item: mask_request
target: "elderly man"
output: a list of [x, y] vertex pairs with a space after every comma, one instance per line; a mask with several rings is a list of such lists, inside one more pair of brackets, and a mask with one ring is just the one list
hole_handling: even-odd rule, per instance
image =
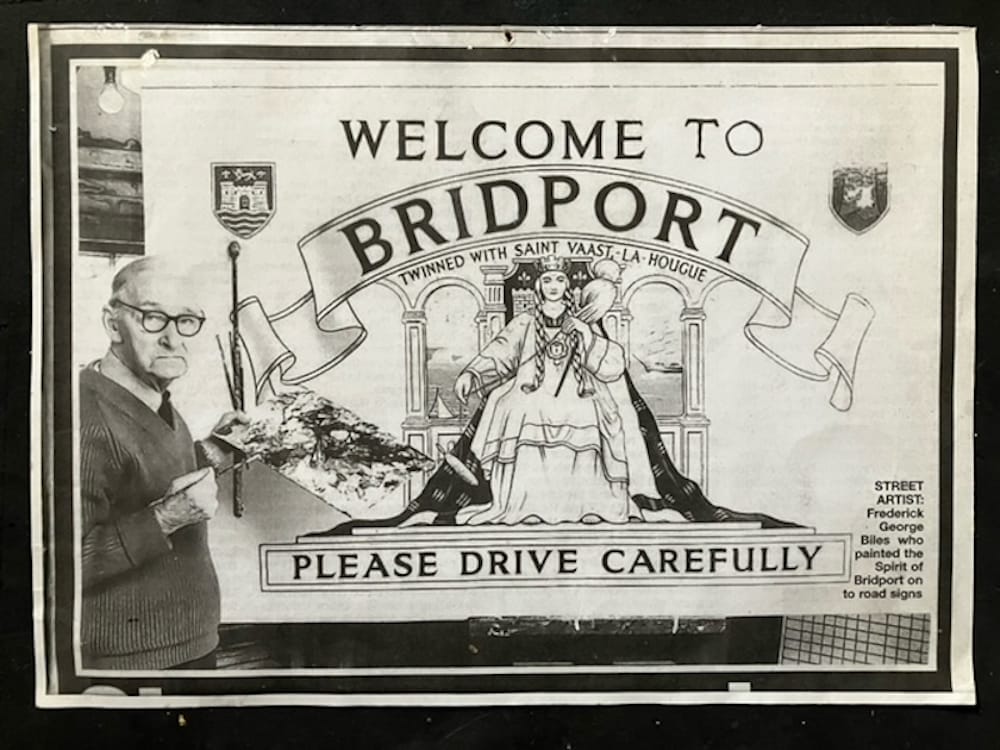
[[[199, 333], [206, 318], [192, 300], [191, 288], [162, 261], [145, 257], [121, 269], [113, 279], [111, 299], [103, 310], [103, 322], [111, 343], [106, 355], [80, 373], [80, 427], [82, 519], [82, 655], [85, 668], [116, 669], [212, 668], [218, 639], [219, 589], [209, 550], [207, 524], [217, 509], [217, 487], [211, 465], [221, 458], [219, 443], [212, 438], [195, 445], [184, 421], [170, 401], [169, 385], [188, 371], [188, 340]], [[223, 416], [213, 432], [224, 434], [246, 419], [241, 413], [231, 412]]]

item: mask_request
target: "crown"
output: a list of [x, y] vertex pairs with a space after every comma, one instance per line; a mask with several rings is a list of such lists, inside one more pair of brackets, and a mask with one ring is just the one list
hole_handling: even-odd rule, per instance
[[564, 258], [553, 255], [543, 256], [538, 262], [541, 273], [554, 271], [558, 271], [563, 273], [567, 273], [569, 268], [569, 260]]

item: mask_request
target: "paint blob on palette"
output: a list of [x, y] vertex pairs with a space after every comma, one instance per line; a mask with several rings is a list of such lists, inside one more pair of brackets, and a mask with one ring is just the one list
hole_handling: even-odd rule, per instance
[[249, 458], [260, 460], [339, 510], [355, 518], [382, 514], [385, 510], [384, 505], [408, 479], [411, 473], [433, 469], [434, 462], [421, 452], [396, 440], [393, 436], [349, 410], [309, 390], [277, 394], [252, 411], [250, 424], [240, 442], [240, 447]]

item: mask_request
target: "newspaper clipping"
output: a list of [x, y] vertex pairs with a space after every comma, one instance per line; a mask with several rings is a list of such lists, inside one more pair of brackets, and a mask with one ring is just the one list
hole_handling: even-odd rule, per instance
[[359, 29], [77, 25], [31, 27], [35, 327], [33, 516], [37, 701], [43, 706], [337, 705], [700, 702], [972, 703], [972, 423], [977, 82], [974, 31], [965, 29]]

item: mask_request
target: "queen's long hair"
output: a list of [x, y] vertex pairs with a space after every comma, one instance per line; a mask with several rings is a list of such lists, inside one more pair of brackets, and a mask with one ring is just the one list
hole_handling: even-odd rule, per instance
[[[532, 381], [521, 385], [522, 392], [529, 393], [536, 391], [544, 381], [546, 364], [546, 349], [551, 340], [546, 330], [542, 309], [543, 297], [541, 290], [541, 274], [534, 284], [535, 303], [533, 324], [536, 350], [534, 358], [535, 364]], [[577, 386], [577, 393], [581, 398], [593, 395], [593, 389], [589, 382], [588, 374], [583, 366], [582, 357], [582, 341], [579, 335], [574, 331], [567, 337], [570, 348], [571, 365]], [[577, 311], [576, 300], [568, 285], [562, 297], [569, 315], [574, 316]]]

